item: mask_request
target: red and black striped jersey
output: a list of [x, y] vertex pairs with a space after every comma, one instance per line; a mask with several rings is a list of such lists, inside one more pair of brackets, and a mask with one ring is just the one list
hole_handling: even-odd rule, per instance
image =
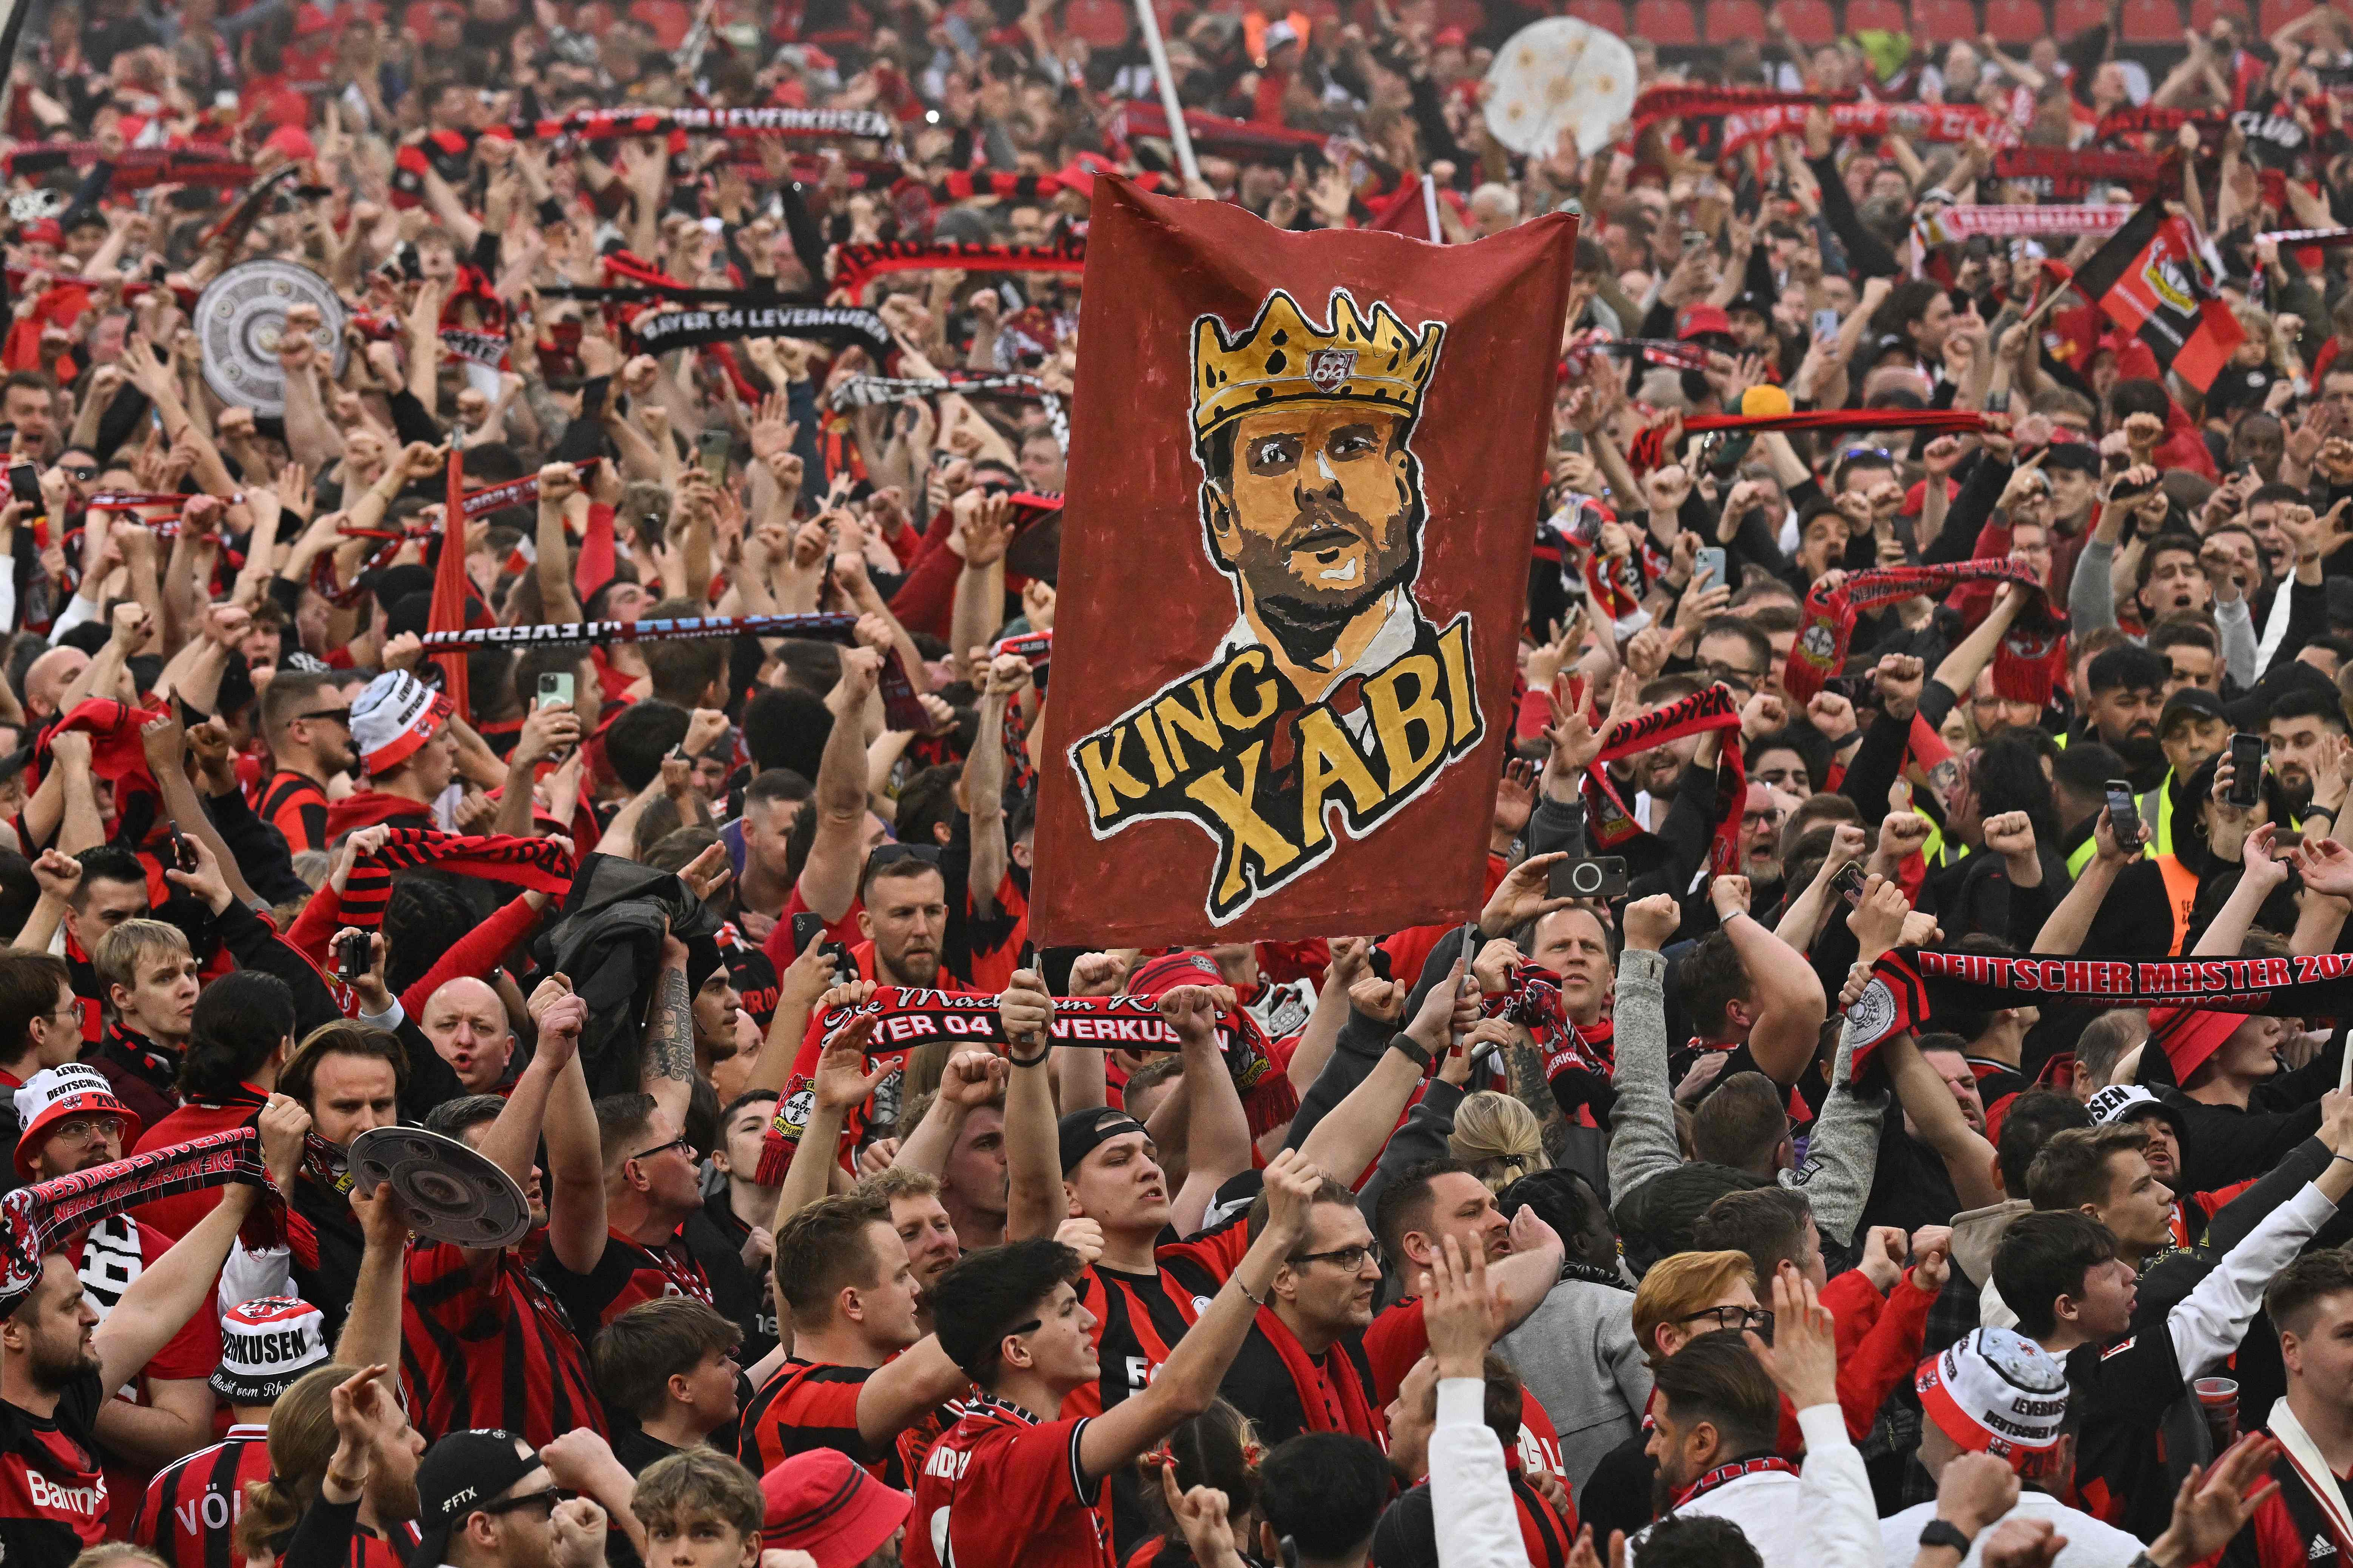
[[860, 1431], [858, 1408], [864, 1384], [875, 1369], [808, 1361], [791, 1356], [762, 1387], [741, 1415], [737, 1457], [746, 1468], [760, 1476], [797, 1454], [828, 1447], [844, 1453], [892, 1486], [903, 1489], [907, 1479], [899, 1473], [895, 1446], [880, 1454], [871, 1452]]
[[914, 1489], [914, 1508], [902, 1552], [909, 1568], [1113, 1568], [1116, 1562], [1096, 1505], [1103, 1483], [1086, 1473], [1079, 1456], [1087, 1416], [1044, 1422], [1011, 1403], [981, 1396], [966, 1403], [962, 1419], [933, 1446]]
[[607, 1433], [607, 1419], [589, 1370], [586, 1348], [562, 1305], [509, 1248], [471, 1257], [456, 1246], [419, 1241], [411, 1246], [406, 1267], [402, 1376], [417, 1428], [432, 1436], [465, 1429], [494, 1428], [514, 1432], [537, 1447], [576, 1427]]
[[62, 1392], [53, 1415], [41, 1417], [0, 1399], [0, 1561], [8, 1563], [63, 1563], [106, 1539], [109, 1510], [108, 1490], [94, 1437], [94, 1422], [107, 1397], [95, 1368], [74, 1378]]
[[649, 1248], [617, 1231], [611, 1231], [597, 1264], [584, 1275], [565, 1268], [552, 1248], [544, 1249], [533, 1268], [584, 1340], [592, 1340], [596, 1332], [635, 1304], [669, 1296], [689, 1296], [715, 1306], [713, 1293], [705, 1272], [680, 1237], [673, 1235], [659, 1248]]
[[313, 780], [298, 773], [281, 769], [271, 776], [264, 786], [255, 814], [281, 832], [290, 853], [299, 854], [311, 849], [326, 850], [331, 840], [327, 829], [328, 802], [324, 790]]
[[231, 1425], [224, 1441], [177, 1460], [158, 1472], [149, 1483], [129, 1533], [132, 1542], [157, 1553], [172, 1568], [243, 1568], [243, 1557], [235, 1550], [234, 1536], [249, 1482], [268, 1480], [271, 1468], [267, 1447], [267, 1425]]

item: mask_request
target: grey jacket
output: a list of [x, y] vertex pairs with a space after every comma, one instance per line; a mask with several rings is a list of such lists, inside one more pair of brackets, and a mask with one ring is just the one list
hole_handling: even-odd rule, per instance
[[1652, 1377], [1630, 1325], [1631, 1291], [1574, 1278], [1557, 1284], [1527, 1319], [1495, 1345], [1544, 1408], [1559, 1438], [1563, 1474], [1573, 1493], [1581, 1489], [1602, 1457], [1636, 1433], [1651, 1392]]

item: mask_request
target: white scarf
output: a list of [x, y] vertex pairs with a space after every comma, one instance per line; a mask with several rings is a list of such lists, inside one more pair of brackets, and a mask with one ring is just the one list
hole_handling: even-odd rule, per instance
[[2353, 1546], [2353, 1521], [2333, 1471], [2292, 1410], [2288, 1400], [2284, 1395], [2274, 1402], [2267, 1425], [2337, 1536], [2341, 1548]]

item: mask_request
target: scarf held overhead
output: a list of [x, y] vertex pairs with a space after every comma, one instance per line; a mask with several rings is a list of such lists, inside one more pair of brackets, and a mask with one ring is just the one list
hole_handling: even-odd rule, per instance
[[428, 866], [510, 884], [560, 899], [574, 883], [575, 857], [550, 838], [496, 835], [477, 837], [455, 835], [429, 829], [395, 827], [379, 851], [358, 860], [352, 868], [342, 900], [342, 913], [347, 924], [366, 930], [380, 925], [388, 900], [393, 872]]
[[1922, 594], [1936, 596], [1957, 583], [1985, 581], [2036, 584], [2031, 567], [2006, 561], [1974, 560], [1945, 565], [1876, 569], [1852, 574], [1834, 585], [1820, 581], [1807, 594], [1805, 623], [1786, 663], [1783, 686], [1792, 701], [1804, 704], [1821, 689], [1823, 682], [1842, 670], [1858, 616]]
[[877, 312], [860, 308], [797, 304], [761, 304], [746, 294], [745, 303], [710, 309], [688, 309], [641, 316], [632, 325], [640, 351], [658, 357], [674, 349], [729, 342], [747, 338], [790, 337], [815, 341], [833, 349], [861, 347], [880, 360], [896, 349], [890, 329]]
[[1954, 1013], [1982, 1013], [2022, 1005], [2079, 1005], [2102, 1008], [2173, 1006], [2214, 1012], [2321, 1017], [2353, 1017], [2353, 952], [2263, 958], [2152, 960], [2145, 957], [2045, 957], [1903, 949], [1881, 958], [1866, 988], [1846, 1015], [1855, 1033], [1855, 1071], [1887, 1038], [1918, 1031], [1937, 1016]]
[[839, 246], [833, 250], [833, 288], [858, 296], [873, 279], [895, 272], [951, 268], [968, 272], [1008, 271], [1078, 274], [1083, 271], [1085, 254], [1084, 237], [1068, 237], [1049, 245], [1020, 246], [945, 241], [886, 241]]
[[113, 1163], [15, 1190], [0, 1199], [0, 1312], [13, 1310], [39, 1282], [45, 1256], [74, 1234], [115, 1215], [160, 1199], [241, 1182], [269, 1189], [269, 1176], [260, 1156], [259, 1130], [248, 1124], [184, 1143], [144, 1152]]
[[1722, 745], [1716, 772], [1718, 824], [1710, 853], [1713, 866], [1721, 874], [1736, 865], [1741, 810], [1746, 797], [1745, 768], [1736, 733], [1740, 724], [1739, 706], [1728, 688], [1717, 684], [1641, 715], [1610, 731], [1584, 781], [1589, 831], [1598, 847], [1613, 850], [1647, 833], [1610, 781], [1606, 764], [1637, 755], [1674, 740], [1720, 731], [1736, 731], [1733, 743]]

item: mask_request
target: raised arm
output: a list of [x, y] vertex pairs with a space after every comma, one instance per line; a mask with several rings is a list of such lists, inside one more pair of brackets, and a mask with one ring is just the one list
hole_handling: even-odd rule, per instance
[[1177, 1094], [1186, 1100], [1187, 1177], [1173, 1199], [1171, 1223], [1181, 1237], [1199, 1230], [1206, 1209], [1225, 1180], [1250, 1167], [1252, 1148], [1248, 1119], [1220, 1048], [1217, 1022], [1220, 1003], [1232, 1005], [1231, 994], [1223, 987], [1178, 986], [1161, 996], [1158, 1005], [1162, 1016], [1178, 1035], [1184, 1068]]
[[1008, 1043], [1009, 1077], [1004, 1114], [1008, 1177], [1008, 1241], [1053, 1237], [1070, 1210], [1059, 1163], [1056, 1115], [1046, 1066], [1052, 1050], [1046, 1043], [1053, 1014], [1052, 999], [1039, 973], [1027, 970], [1016, 973], [999, 1000], [999, 1018]]
[[[1207, 1409], [1276, 1278], [1305, 1235], [1309, 1210], [1324, 1180], [1322, 1171], [1298, 1152], [1285, 1151], [1276, 1156], [1264, 1172], [1270, 1215], [1266, 1226], [1208, 1306], [1180, 1339], [1146, 1388], [1082, 1425], [1079, 1438], [1079, 1461], [1090, 1477], [1103, 1477], [1125, 1467], [1184, 1421]], [[1046, 1049], [1040, 1032], [1031, 1048]]]
[[[574, 1273], [586, 1274], [600, 1261], [607, 1235], [603, 1156], [592, 1101], [576, 1052], [577, 1038], [586, 1018], [586, 1005], [573, 993], [568, 978], [558, 973], [539, 984], [527, 1005], [540, 1035], [539, 1050], [560, 1050], [569, 1058], [548, 1091], [543, 1118], [547, 1152], [548, 1244], [558, 1262]], [[557, 1034], [571, 1037], [567, 1046], [550, 1038]]]
[[1789, 946], [1748, 913], [1749, 888], [1745, 877], [1717, 877], [1709, 889], [1722, 925], [1748, 977], [1754, 1016], [1747, 1043], [1757, 1066], [1778, 1084], [1794, 1084], [1814, 1055], [1828, 1006], [1820, 980], [1801, 951]]
[[822, 752], [812, 800], [807, 808], [818, 814], [815, 834], [797, 883], [803, 904], [832, 922], [845, 918], [855, 900], [863, 861], [863, 834], [868, 805], [863, 717], [880, 675], [881, 656], [870, 648], [851, 647], [841, 650], [841, 678], [827, 700], [835, 720]]
[[1902, 1107], [1924, 1138], [1943, 1160], [1964, 1209], [1985, 1207], [2002, 1201], [2004, 1195], [1995, 1173], [1996, 1162], [1994, 1147], [1965, 1119], [1947, 1084], [1924, 1058], [1913, 1037], [1906, 1033], [1891, 1037], [1879, 1047]]
[[686, 970], [688, 951], [684, 942], [665, 933], [659, 967], [645, 1023], [642, 1090], [682, 1123], [687, 1113], [696, 1074], [691, 994]]
[[1300, 1147], [1299, 1153], [1320, 1169], [1348, 1172], [1351, 1177], [1374, 1163], [1429, 1064], [1451, 1046], [1456, 1030], [1467, 1031], [1477, 1019], [1478, 997], [1463, 994], [1464, 963], [1458, 957], [1441, 984], [1430, 985], [1415, 1016], [1362, 1082], [1317, 1122]]

